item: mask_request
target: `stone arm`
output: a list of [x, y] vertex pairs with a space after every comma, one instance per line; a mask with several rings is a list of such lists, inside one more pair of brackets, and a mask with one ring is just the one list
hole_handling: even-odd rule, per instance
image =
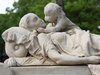
[[51, 27], [51, 25], [49, 26], [45, 29], [44, 30], [45, 33], [54, 32], [60, 32], [64, 31], [65, 32], [74, 28], [80, 28], [72, 22], [66, 17], [64, 18], [59, 20], [56, 25], [55, 25]]
[[62, 21], [59, 21], [56, 25], [51, 27], [51, 26], [46, 28], [44, 31], [45, 33], [56, 32], [60, 32], [65, 30], [66, 29], [66, 25], [65, 21], [61, 20]]

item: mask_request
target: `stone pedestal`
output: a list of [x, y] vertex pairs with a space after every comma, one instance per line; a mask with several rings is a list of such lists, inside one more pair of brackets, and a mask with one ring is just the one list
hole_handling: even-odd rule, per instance
[[0, 63], [0, 75], [14, 75], [14, 72], [8, 67], [4, 64], [2, 63]]
[[100, 75], [100, 64], [90, 64], [89, 67], [92, 73], [92, 75]]
[[91, 75], [91, 73], [88, 67], [89, 66], [29, 66], [31, 67], [27, 66], [29, 67], [10, 67], [10, 68], [14, 73], [16, 75]]
[[88, 67], [89, 66], [33, 66], [19, 67], [7, 67], [5, 64], [1, 63], [0, 64], [0, 75], [91, 75], [91, 73]]

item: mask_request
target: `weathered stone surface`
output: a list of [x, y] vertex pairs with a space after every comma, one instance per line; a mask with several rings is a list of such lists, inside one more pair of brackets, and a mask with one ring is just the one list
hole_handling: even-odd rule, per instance
[[[23, 65], [21, 66], [29, 65], [27, 66], [34, 65], [61, 65], [59, 64], [68, 65], [87, 64], [95, 64], [100, 63], [100, 57], [97, 55], [100, 55], [100, 36], [95, 34], [92, 34], [88, 31], [82, 30], [77, 26], [72, 21], [67, 18], [64, 12], [59, 5], [58, 5], [54, 3], [48, 3], [44, 8], [45, 20], [49, 22], [50, 26], [45, 28], [46, 25], [45, 24], [43, 20], [39, 18], [36, 14], [32, 13], [29, 13], [23, 16], [20, 21], [19, 26], [20, 27], [12, 27], [6, 30], [2, 33], [2, 37], [5, 42], [5, 51], [9, 58], [3, 62], [9, 66], [18, 66]], [[28, 53], [32, 56], [27, 57], [27, 53]], [[48, 33], [50, 34], [45, 34]], [[61, 31], [63, 32], [60, 32]]]
[[0, 75], [14, 75], [14, 73], [15, 72], [11, 71], [11, 69], [2, 63], [0, 63]]
[[92, 75], [100, 75], [100, 64], [92, 64], [88, 65], [92, 73]]
[[90, 70], [89, 71], [88, 66], [32, 66], [28, 67], [11, 67], [11, 71], [12, 69], [15, 73], [15, 75], [91, 75]]

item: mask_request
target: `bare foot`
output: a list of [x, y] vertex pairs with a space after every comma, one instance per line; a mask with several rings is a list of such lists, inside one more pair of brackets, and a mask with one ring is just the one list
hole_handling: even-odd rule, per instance
[[10, 59], [6, 59], [4, 62], [7, 66], [11, 66], [12, 67], [17, 66], [17, 63], [15, 59], [13, 58], [8, 58]]

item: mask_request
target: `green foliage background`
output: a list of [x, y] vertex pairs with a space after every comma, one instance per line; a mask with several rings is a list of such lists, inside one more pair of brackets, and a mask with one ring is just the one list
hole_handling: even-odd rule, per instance
[[[82, 29], [86, 30], [90, 30], [91, 33], [100, 34], [100, 30], [96, 27], [100, 25], [100, 1], [98, 0], [64, 0], [64, 5], [65, 9], [64, 10], [66, 14], [66, 16], [70, 19], [75, 23], [81, 27]], [[47, 3], [51, 2], [55, 2], [57, 0], [19, 0], [18, 2], [14, 2], [13, 6], [15, 7], [13, 8], [8, 8], [6, 9], [7, 13], [5, 14], [0, 14], [0, 35], [1, 35], [3, 31], [13, 26], [18, 26], [18, 24], [22, 16], [30, 12], [37, 14], [39, 17], [43, 19], [44, 18], [44, 14], [43, 13], [44, 7]], [[3, 42], [2, 38], [0, 38], [0, 52], [4, 52], [4, 40]], [[17, 12], [14, 12], [15, 11]]]
[[68, 17], [74, 22], [78, 25], [83, 29], [85, 30], [89, 30], [93, 33], [100, 34], [100, 30], [96, 27], [100, 25], [100, 0], [66, 0], [65, 5], [65, 12], [66, 12]]

